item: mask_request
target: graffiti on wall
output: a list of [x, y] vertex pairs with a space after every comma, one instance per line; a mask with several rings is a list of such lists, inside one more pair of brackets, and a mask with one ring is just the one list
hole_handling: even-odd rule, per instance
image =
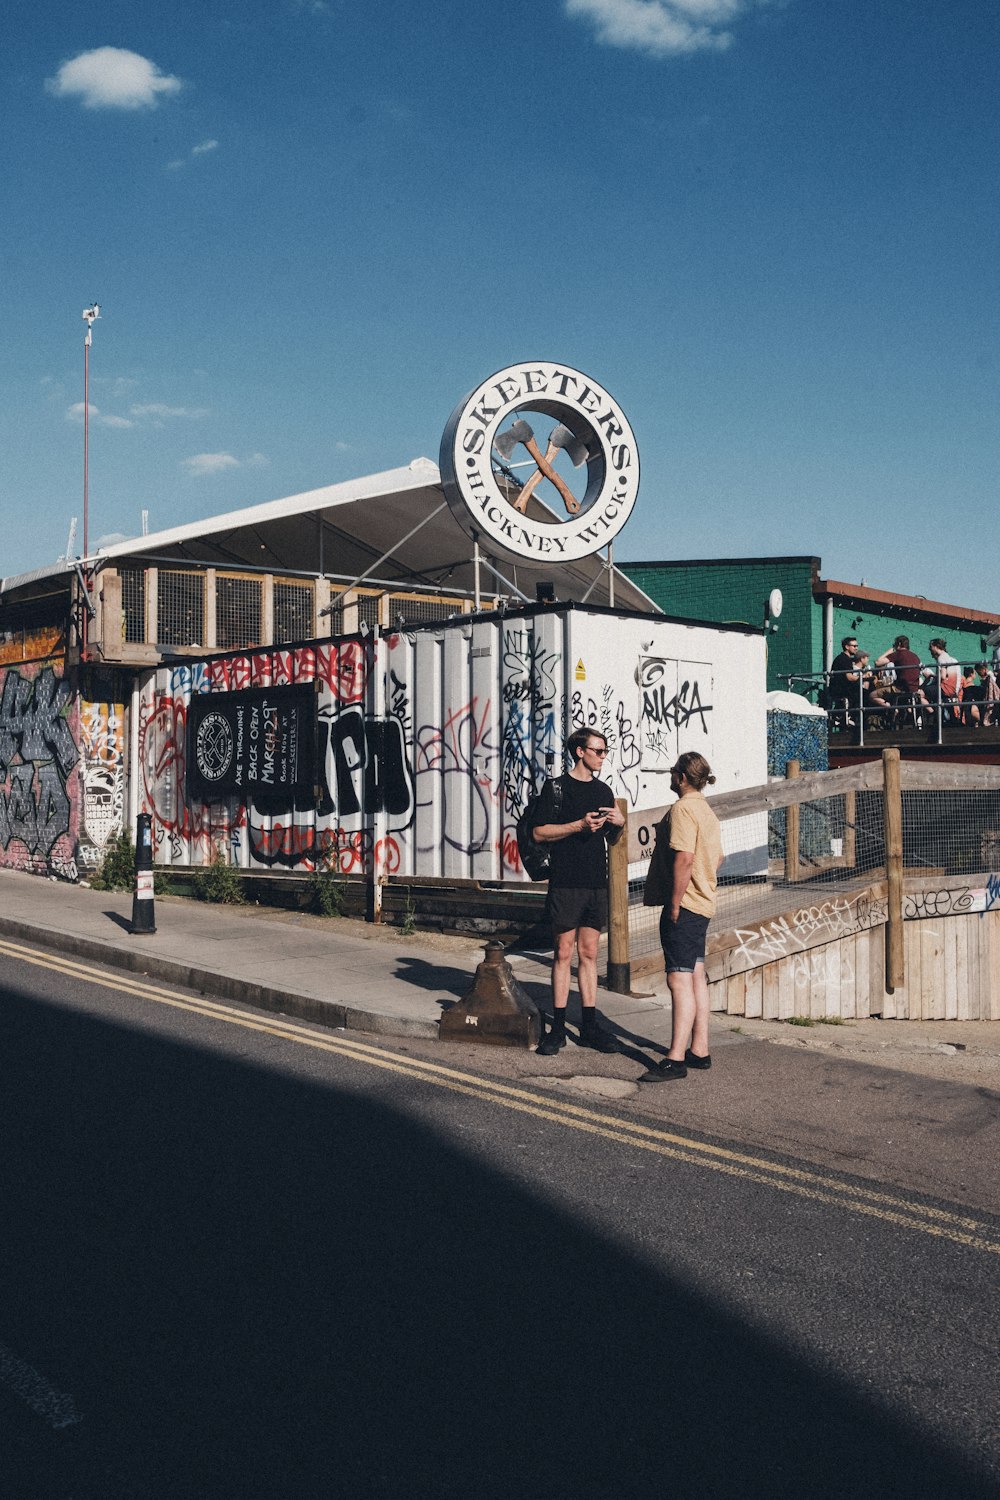
[[577, 691], [572, 695], [570, 713], [572, 729], [586, 728], [597, 730], [606, 738], [608, 752], [602, 777], [611, 784], [617, 795], [624, 796], [633, 807], [637, 804], [640, 790], [641, 750], [637, 739], [634, 712], [621, 695], [621, 688], [605, 682], [590, 695]]
[[[564, 771], [563, 740], [568, 728], [596, 728], [608, 739], [604, 780], [635, 809], [642, 803], [645, 773], [669, 747], [668, 766], [677, 752], [677, 734], [688, 732], [704, 742], [712, 724], [711, 669], [636, 651], [618, 673], [617, 661], [587, 675], [585, 659], [576, 659], [570, 693], [560, 636], [548, 623], [508, 620], [474, 646], [472, 632], [454, 630], [427, 642], [404, 635], [262, 650], [158, 669], [143, 689], [137, 726], [141, 799], [154, 818], [154, 842], [158, 861], [203, 864], [221, 847], [233, 862], [244, 867], [327, 868], [347, 874], [393, 870], [482, 875], [522, 874], [516, 843], [516, 820], [546, 775]], [[264, 801], [239, 789], [207, 791], [212, 800], [198, 800], [185, 760], [192, 696], [309, 684], [315, 691], [315, 757], [312, 784]], [[669, 692], [656, 677], [651, 664], [669, 665]], [[602, 665], [611, 653], [600, 646]]]
[[82, 801], [79, 837], [79, 864], [85, 869], [97, 869], [109, 845], [123, 831], [125, 778], [124, 755], [124, 704], [111, 702], [96, 703], [83, 700], [80, 706], [80, 754]]
[[883, 925], [887, 919], [887, 904], [885, 898], [866, 892], [855, 896], [836, 896], [822, 902], [746, 928], [734, 929], [738, 944], [733, 953], [739, 968], [754, 967]]
[[563, 768], [561, 728], [565, 698], [560, 689], [562, 655], [546, 646], [527, 624], [504, 629], [502, 651], [502, 754], [499, 758], [500, 843], [503, 867], [516, 871], [521, 869], [516, 840], [516, 825], [518, 817], [547, 774], [560, 774]]
[[283, 806], [273, 796], [268, 800], [269, 817], [260, 817], [252, 804], [248, 810], [248, 830], [251, 856], [259, 863], [292, 867], [307, 862], [347, 873], [361, 873], [377, 853], [382, 863], [399, 868], [399, 849], [396, 839], [375, 841], [371, 830], [349, 827], [366, 815], [385, 814], [387, 828], [397, 830], [408, 825], [414, 813], [414, 795], [401, 724], [395, 718], [377, 719], [365, 714], [360, 705], [342, 706], [334, 702], [321, 709], [317, 726], [319, 778], [316, 803], [311, 795], [287, 798]]
[[78, 878], [75, 857], [78, 816], [78, 796], [75, 773], [79, 755], [71, 724], [71, 696], [68, 682], [49, 665], [37, 670], [28, 668], [0, 670], [0, 860], [8, 866]]
[[[426, 723], [418, 727], [414, 739], [414, 765], [417, 808], [439, 809], [439, 840], [445, 846], [469, 853], [489, 848], [492, 804], [495, 796], [496, 754], [489, 730], [490, 703], [473, 698], [446, 714], [441, 724]], [[425, 853], [435, 846], [429, 842], [417, 846], [418, 852]]]
[[[254, 653], [160, 670], [141, 696], [138, 727], [139, 762], [144, 805], [153, 817], [154, 850], [158, 862], [204, 864], [223, 848], [233, 863], [306, 869], [325, 867], [341, 873], [361, 873], [376, 867], [389, 873], [400, 867], [400, 849], [394, 832], [412, 820], [415, 799], [401, 722], [393, 715], [379, 721], [365, 713], [364, 702], [372, 668], [373, 646], [353, 640], [322, 645]], [[316, 785], [266, 797], [266, 808], [236, 792], [205, 802], [191, 795], [187, 772], [187, 727], [193, 693], [237, 692], [307, 683], [317, 687]], [[384, 814], [388, 832], [378, 839], [363, 824], [375, 810]]]
[[636, 677], [639, 690], [639, 733], [643, 770], [668, 772], [681, 748], [680, 737], [684, 735], [684, 749], [705, 748], [698, 742], [707, 738], [709, 733], [708, 716], [712, 711], [710, 686], [706, 691], [705, 679], [710, 683], [710, 670], [707, 666], [647, 655], [640, 657]]

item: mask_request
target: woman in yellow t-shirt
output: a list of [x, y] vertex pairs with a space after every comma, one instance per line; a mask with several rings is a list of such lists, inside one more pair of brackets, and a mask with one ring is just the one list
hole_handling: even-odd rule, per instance
[[671, 771], [671, 788], [679, 797], [657, 829], [657, 842], [665, 841], [668, 856], [660, 934], [672, 1004], [672, 1038], [667, 1058], [640, 1076], [639, 1082], [662, 1082], [686, 1077], [689, 1068], [704, 1070], [711, 1066], [709, 1047], [709, 996], [705, 965], [705, 948], [708, 925], [715, 910], [716, 876], [723, 859], [719, 821], [702, 793], [705, 786], [716, 782], [706, 759], [695, 751], [680, 755]]

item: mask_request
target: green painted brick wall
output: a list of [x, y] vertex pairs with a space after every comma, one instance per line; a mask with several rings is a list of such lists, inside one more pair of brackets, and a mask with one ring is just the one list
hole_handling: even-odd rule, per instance
[[896, 636], [903, 633], [909, 637], [911, 649], [929, 666], [933, 661], [927, 645], [931, 639], [944, 637], [949, 653], [962, 663], [973, 663], [985, 657], [989, 659], [993, 652], [983, 650], [985, 629], [959, 629], [900, 617], [899, 612], [870, 606], [863, 608], [835, 603], [833, 611], [833, 651], [839, 653], [842, 637], [855, 634], [861, 648], [869, 652], [873, 661], [891, 647]]

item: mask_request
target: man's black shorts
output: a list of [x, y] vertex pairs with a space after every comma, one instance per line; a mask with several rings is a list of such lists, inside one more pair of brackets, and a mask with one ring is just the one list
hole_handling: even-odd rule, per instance
[[704, 963], [707, 931], [710, 919], [681, 907], [677, 923], [671, 921], [668, 909], [664, 906], [660, 920], [660, 937], [663, 948], [666, 972], [693, 972], [698, 962]]
[[549, 887], [546, 905], [546, 914], [554, 932], [574, 931], [582, 925], [602, 932], [608, 925], [608, 897], [606, 888]]

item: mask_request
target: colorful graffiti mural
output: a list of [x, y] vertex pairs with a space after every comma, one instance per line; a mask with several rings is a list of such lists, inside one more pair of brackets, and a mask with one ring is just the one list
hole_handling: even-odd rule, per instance
[[[375, 647], [355, 639], [217, 659], [157, 671], [140, 696], [138, 735], [142, 800], [152, 817], [155, 857], [162, 863], [204, 864], [223, 848], [231, 862], [248, 867], [327, 868], [342, 873], [362, 873], [376, 867], [389, 874], [400, 865], [400, 849], [391, 832], [412, 818], [414, 790], [400, 721], [388, 715], [376, 721], [365, 709]], [[306, 793], [268, 799], [266, 811], [251, 798], [229, 795], [208, 803], [191, 798], [187, 784], [187, 728], [191, 699], [194, 693], [225, 693], [307, 683], [317, 688], [317, 785]], [[375, 811], [386, 814], [388, 832], [378, 839], [369, 825]]]
[[53, 665], [0, 669], [0, 865], [75, 879], [78, 873], [76, 860], [79, 825], [78, 732], [70, 686]]
[[[160, 668], [142, 688], [138, 724], [140, 799], [152, 816], [156, 859], [163, 863], [204, 864], [220, 849], [239, 867], [306, 871], [321, 867], [345, 874], [408, 873], [461, 878], [521, 877], [515, 830], [521, 810], [546, 775], [563, 772], [563, 739], [571, 728], [594, 727], [606, 736], [610, 750], [604, 774], [616, 794], [638, 808], [650, 794], [643, 777], [673, 762], [679, 734], [706, 736], [712, 722], [713, 663], [693, 665], [661, 651], [655, 655], [635, 638], [619, 662], [616, 638], [602, 618], [575, 625], [580, 640], [571, 638], [571, 622], [547, 613], [536, 618], [462, 623], [445, 630], [412, 631], [254, 652]], [[315, 714], [309, 713], [314, 782], [263, 800], [242, 792], [199, 801], [187, 772], [188, 728], [211, 711], [201, 702], [192, 718], [193, 695], [242, 693], [307, 683], [315, 690]], [[662, 782], [656, 782], [653, 799], [662, 801]]]
[[80, 703], [80, 770], [82, 789], [82, 805], [78, 844], [78, 862], [82, 870], [97, 869], [109, 845], [123, 830], [125, 789], [124, 732], [125, 713], [124, 704], [113, 702], [89, 702], [85, 700]]

